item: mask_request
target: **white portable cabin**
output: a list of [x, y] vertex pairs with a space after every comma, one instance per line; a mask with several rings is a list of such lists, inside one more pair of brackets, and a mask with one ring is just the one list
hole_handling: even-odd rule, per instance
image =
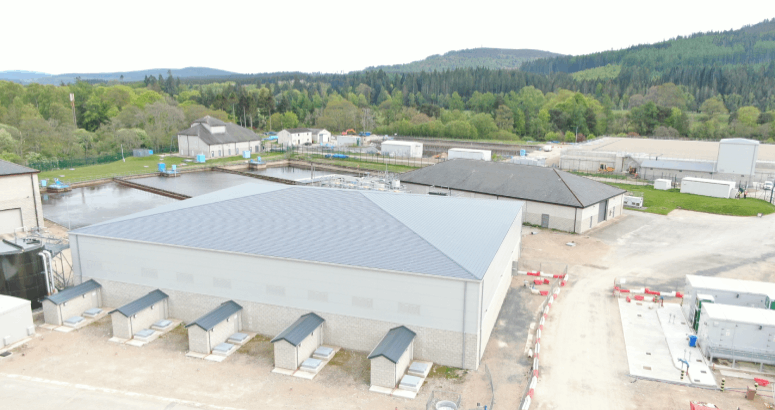
[[672, 189], [672, 181], [668, 179], [656, 179], [654, 182], [654, 189], [659, 190], [667, 190]]
[[345, 135], [339, 135], [336, 139], [336, 145], [341, 147], [342, 146], [361, 146], [361, 136]]
[[452, 148], [448, 150], [448, 159], [454, 159], [458, 158], [465, 159], [471, 159], [478, 160], [491, 161], [492, 157], [492, 153], [491, 150], [470, 149], [462, 148]]
[[735, 189], [735, 182], [731, 181], [726, 181], [689, 177], [682, 178], [681, 187], [681, 193], [685, 193], [720, 198], [731, 198]]
[[724, 278], [690, 275], [686, 275], [686, 286], [682, 309], [689, 324], [696, 329], [695, 322], [699, 305], [698, 300], [705, 300], [715, 304], [735, 305], [763, 309], [775, 309], [775, 283], [763, 282]]
[[383, 156], [412, 158], [421, 158], [423, 151], [423, 144], [418, 142], [408, 141], [397, 141], [392, 140], [388, 141], [383, 141], [381, 148], [381, 153]]
[[0, 295], [0, 350], [17, 342], [35, 333], [35, 327], [33, 323], [31, 308], [31, 302], [28, 300], [5, 295]]
[[767, 364], [775, 364], [775, 323], [775, 311], [740, 306], [713, 304], [705, 304], [702, 308], [698, 333], [698, 344], [704, 356], [711, 359], [716, 358], [731, 360], [739, 360]]

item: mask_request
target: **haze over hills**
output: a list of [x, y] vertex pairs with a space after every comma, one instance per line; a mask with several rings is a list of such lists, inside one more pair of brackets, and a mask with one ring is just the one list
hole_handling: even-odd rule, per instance
[[364, 71], [381, 70], [388, 72], [414, 72], [440, 70], [463, 68], [477, 68], [482, 67], [492, 69], [516, 69], [526, 62], [538, 59], [564, 55], [541, 50], [523, 49], [475, 48], [447, 52], [442, 55], [432, 55], [422, 60], [416, 61], [410, 63], [369, 67]]
[[202, 67], [187, 67], [180, 69], [174, 69], [162, 68], [134, 71], [103, 73], [71, 73], [55, 75], [29, 71], [6, 71], [0, 72], [0, 80], [6, 80], [24, 83], [31, 83], [50, 84], [71, 83], [75, 82], [77, 77], [83, 80], [96, 80], [101, 81], [122, 80], [128, 82], [143, 81], [146, 76], [152, 76], [157, 77], [160, 75], [166, 77], [171, 70], [173, 76], [181, 78], [221, 76], [239, 75], [240, 74], [224, 70]]

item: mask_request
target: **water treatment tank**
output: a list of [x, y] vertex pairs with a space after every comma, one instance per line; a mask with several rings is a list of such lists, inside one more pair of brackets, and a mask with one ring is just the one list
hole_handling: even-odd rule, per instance
[[165, 163], [158, 163], [158, 171], [160, 172], [164, 172], [166, 171], [166, 167]]
[[45, 272], [42, 258], [37, 254], [44, 250], [44, 245], [38, 240], [27, 238], [19, 238], [0, 241], [0, 294], [23, 298], [31, 301], [33, 310], [41, 306], [39, 300], [47, 295]]

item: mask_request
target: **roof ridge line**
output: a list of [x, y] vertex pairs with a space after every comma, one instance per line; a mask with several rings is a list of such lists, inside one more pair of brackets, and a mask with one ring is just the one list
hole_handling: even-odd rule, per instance
[[559, 177], [562, 182], [577, 201], [583, 209], [584, 205], [576, 195], [572, 188], [570, 188], [562, 176], [558, 171], [556, 168], [552, 168], [557, 176]]
[[380, 205], [364, 194], [368, 193], [364, 191], [358, 191], [362, 196], [371, 202], [378, 207], [383, 210], [383, 212], [409, 230], [423, 241], [439, 252], [470, 275], [473, 279], [480, 280], [479, 278], [468, 269], [462, 266], [459, 262], [427, 240], [427, 239], [418, 233], [413, 229], [397, 218], [392, 214], [386, 210]]

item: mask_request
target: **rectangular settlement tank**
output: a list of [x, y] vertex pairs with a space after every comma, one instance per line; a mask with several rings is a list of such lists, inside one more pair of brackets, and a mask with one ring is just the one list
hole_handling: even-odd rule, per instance
[[734, 139], [722, 139], [719, 144], [719, 148], [716, 166], [716, 173], [735, 174], [745, 176], [754, 175], [756, 163], [758, 157], [759, 141], [737, 138]]
[[452, 148], [448, 150], [448, 159], [462, 158], [463, 159], [473, 159], [478, 160], [491, 161], [492, 156], [491, 150], [470, 149], [460, 148]]
[[731, 181], [713, 180], [700, 178], [686, 177], [681, 180], [681, 193], [685, 193], [720, 198], [731, 198], [735, 189], [735, 182]]

